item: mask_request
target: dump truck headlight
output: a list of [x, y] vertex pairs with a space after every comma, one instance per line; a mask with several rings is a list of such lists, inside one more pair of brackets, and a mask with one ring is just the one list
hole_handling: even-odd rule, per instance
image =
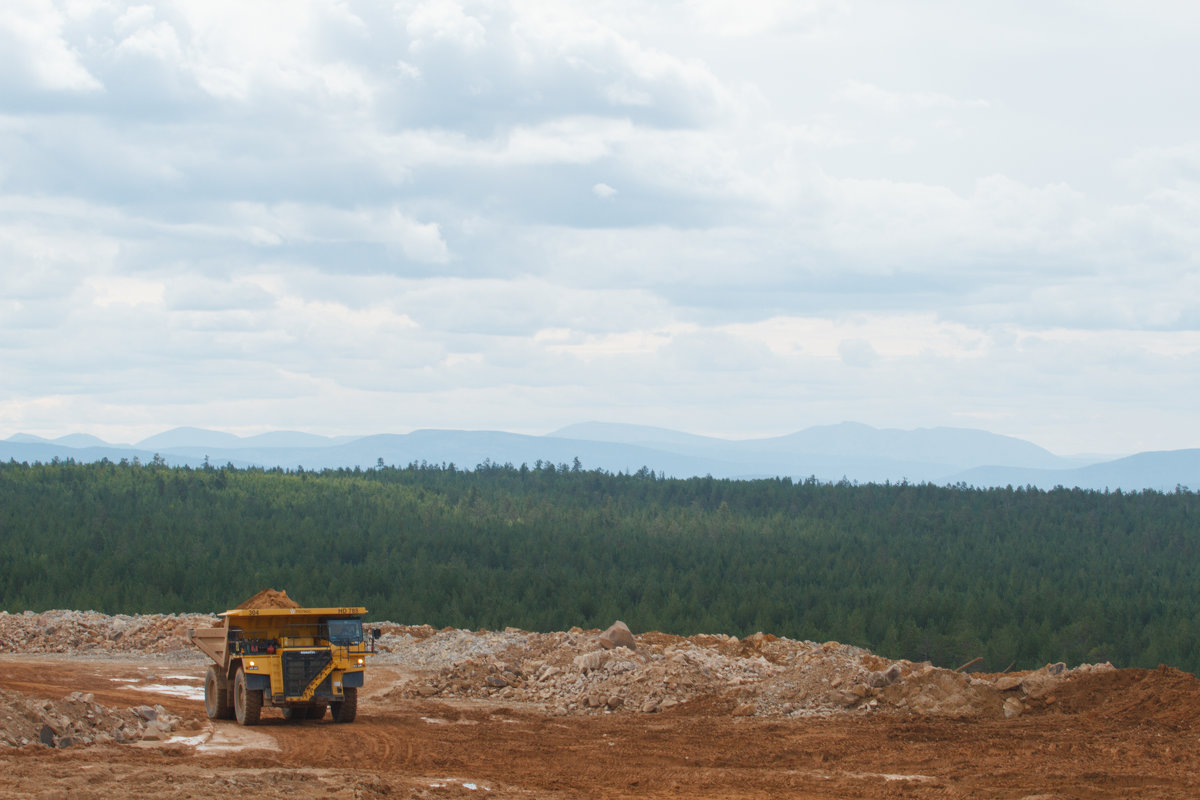
[[254, 669], [256, 665], [254, 661], [250, 660], [248, 663], [248, 668]]
[[357, 664], [361, 666], [362, 665], [364, 664], [364, 658], [360, 657], [357, 660]]

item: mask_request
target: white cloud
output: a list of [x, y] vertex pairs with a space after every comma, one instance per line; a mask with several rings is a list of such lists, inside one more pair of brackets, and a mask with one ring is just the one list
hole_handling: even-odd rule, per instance
[[806, 30], [817, 27], [831, 15], [843, 12], [843, 3], [826, 0], [742, 0], [735, 5], [721, 0], [701, 0], [686, 5], [695, 16], [700, 25], [710, 33], [728, 37], [746, 37], [760, 35], [772, 31], [798, 29]]
[[58, 8], [38, 0], [12, 0], [0, 5], [0, 65], [8, 76], [2, 83], [11, 85], [22, 78], [30, 80], [35, 88], [56, 91], [95, 92], [104, 87], [82, 62], [79, 53], [64, 37], [64, 27], [67, 21]]
[[587, 418], [616, 418], [722, 434], [767, 434], [846, 419], [903, 427], [977, 420], [1066, 449], [1122, 449], [1118, 441], [1200, 444], [1200, 421], [1180, 399], [1196, 395], [1200, 230], [1199, 110], [1185, 98], [1197, 68], [1198, 16], [1103, 5], [1080, 26], [1078, 15], [1025, 6], [864, 8], [843, 2], [538, 3], [513, 0], [297, 3], [167, 0], [141, 5], [59, 1], [0, 7], [0, 373], [0, 427], [152, 431], [178, 424], [305, 427], [330, 432], [347, 410], [366, 430], [431, 425], [541, 430]]
[[942, 109], [987, 109], [990, 103], [982, 99], [962, 100], [941, 93], [929, 91], [901, 92], [887, 90], [869, 82], [850, 80], [845, 83], [841, 90], [841, 95], [848, 100], [876, 110], [887, 112], [920, 111]]
[[352, 243], [375, 242], [396, 249], [412, 260], [430, 263], [444, 263], [450, 259], [449, 249], [441, 234], [439, 223], [418, 221], [396, 207], [340, 209], [325, 206], [288, 203], [274, 206], [255, 204], [238, 204], [233, 207], [242, 236], [257, 244], [278, 245], [289, 243]]
[[119, 305], [134, 307], [142, 305], [157, 306], [162, 304], [165, 291], [164, 284], [154, 281], [137, 280], [132, 278], [107, 276], [92, 278], [86, 281], [94, 295], [92, 303], [103, 308]]
[[427, 0], [417, 4], [407, 15], [406, 29], [411, 37], [409, 48], [417, 51], [433, 42], [448, 42], [468, 50], [473, 50], [485, 46], [487, 39], [486, 27], [477, 19], [465, 13], [461, 5], [453, 0]]

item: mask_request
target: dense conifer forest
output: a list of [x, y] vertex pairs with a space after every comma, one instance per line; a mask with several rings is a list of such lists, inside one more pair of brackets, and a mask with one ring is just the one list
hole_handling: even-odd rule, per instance
[[1149, 667], [1165, 662], [1195, 672], [1200, 665], [1200, 496], [1193, 492], [1101, 493], [1081, 490], [985, 489], [902, 484], [860, 485], [768, 480], [665, 479], [651, 472], [616, 474], [548, 463], [517, 467], [485, 463], [468, 472], [447, 464], [327, 471], [168, 467], [160, 463], [25, 464], [0, 464], [0, 607], [12, 612], [68, 607], [116, 613], [225, 610], [264, 587], [282, 588], [307, 605], [365, 604], [375, 619], [471, 628], [519, 627], [539, 631], [605, 626], [620, 617], [636, 631], [754, 633], [854, 643], [887, 655], [954, 666], [980, 655], [983, 669], [1028, 668], [1058, 660]]

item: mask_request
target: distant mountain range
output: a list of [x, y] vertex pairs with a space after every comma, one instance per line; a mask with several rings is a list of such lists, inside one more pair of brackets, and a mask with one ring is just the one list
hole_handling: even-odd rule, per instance
[[631, 473], [644, 468], [673, 477], [705, 476], [741, 479], [784, 476], [864, 483], [900, 482], [994, 486], [1078, 487], [1088, 489], [1172, 491], [1179, 486], [1200, 488], [1200, 449], [1148, 452], [1117, 459], [1063, 458], [1028, 442], [975, 429], [941, 428], [907, 430], [883, 429], [848, 422], [771, 438], [730, 440], [646, 426], [583, 422], [540, 437], [494, 431], [420, 430], [407, 434], [327, 437], [288, 430], [248, 437], [194, 428], [176, 428], [133, 444], [110, 444], [87, 434], [73, 434], [52, 440], [21, 433], [0, 442], [0, 460], [24, 462], [131, 460], [149, 461], [158, 456], [171, 465], [199, 466], [203, 464], [318, 469], [424, 462], [472, 469], [485, 462], [535, 465], [538, 461], [571, 464], [578, 457], [584, 468]]

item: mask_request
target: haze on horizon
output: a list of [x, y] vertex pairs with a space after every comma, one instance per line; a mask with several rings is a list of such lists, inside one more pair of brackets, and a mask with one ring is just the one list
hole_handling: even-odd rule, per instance
[[879, 428], [971, 427], [1022, 438], [1060, 454], [1200, 448], [1200, 106], [1191, 100], [1200, 66], [1200, 6], [1188, 2], [960, 4], [821, 0], [526, 2], [520, 0], [361, 2], [170, 0], [146, 3], [18, 0], [0, 6], [0, 435], [89, 433], [119, 443], [187, 425], [247, 435], [281, 429], [332, 435], [444, 428], [542, 433], [587, 420], [633, 423], [730, 438], [765, 437], [853, 419]]

